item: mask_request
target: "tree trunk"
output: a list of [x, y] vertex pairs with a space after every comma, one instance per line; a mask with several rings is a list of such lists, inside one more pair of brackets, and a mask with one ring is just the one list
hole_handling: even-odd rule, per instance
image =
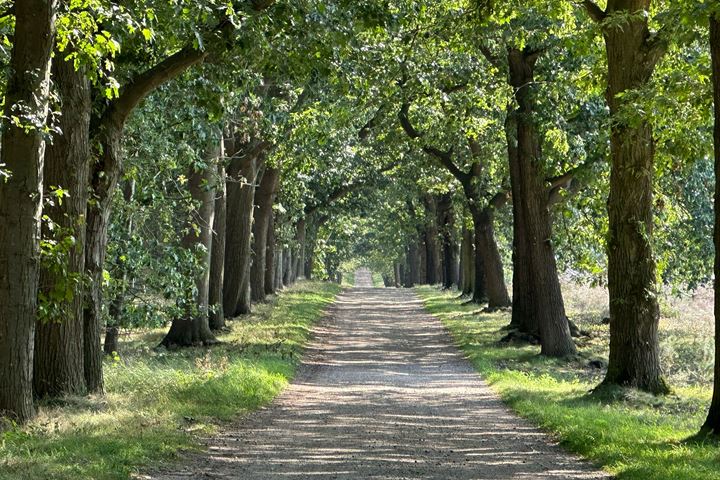
[[45, 146], [43, 130], [47, 120], [50, 67], [55, 31], [55, 17], [57, 2], [53, 0], [25, 0], [14, 4], [15, 22], [14, 42], [7, 85], [5, 91], [4, 118], [19, 117], [22, 126], [3, 120], [0, 161], [11, 176], [0, 182], [0, 291], [0, 401], [0, 413], [23, 423], [35, 414], [32, 401], [33, 383], [33, 346], [36, 315], [40, 249], [40, 222], [43, 194], [43, 162]]
[[670, 391], [663, 378], [660, 365], [658, 332], [659, 314], [656, 280], [656, 265], [652, 250], [654, 155], [654, 140], [648, 112], [643, 118], [638, 111], [630, 123], [624, 117], [623, 111], [627, 101], [621, 94], [639, 89], [648, 84], [656, 64], [664, 53], [664, 47], [649, 34], [648, 23], [649, 0], [609, 0], [608, 14], [628, 14], [628, 19], [620, 26], [604, 28], [608, 67], [606, 98], [611, 114], [611, 172], [608, 205], [609, 221], [608, 244], [608, 279], [610, 310], [610, 349], [608, 369], [603, 384], [624, 385], [655, 393], [665, 393]]
[[707, 417], [702, 428], [703, 431], [716, 435], [720, 435], [720, 295], [716, 292], [720, 291], [720, 13], [710, 16], [710, 47], [712, 59], [714, 114], [715, 123], [714, 128], [715, 185], [714, 212], [715, 218], [714, 241], [715, 254], [714, 267], [714, 284], [715, 296], [714, 301], [715, 335], [714, 383], [712, 400]]
[[210, 344], [218, 342], [211, 331], [209, 323], [209, 297], [210, 275], [213, 235], [212, 227], [214, 222], [215, 190], [212, 186], [216, 183], [218, 159], [220, 155], [219, 141], [209, 147], [207, 156], [208, 160], [206, 168], [201, 169], [193, 167], [189, 173], [188, 190], [197, 206], [193, 213], [187, 226], [187, 232], [183, 238], [182, 243], [183, 247], [195, 253], [199, 260], [199, 268], [196, 274], [195, 282], [194, 305], [187, 309], [185, 316], [174, 319], [168, 333], [160, 344], [169, 348], [191, 346], [201, 344]]
[[282, 255], [276, 255], [275, 219], [275, 215], [271, 213], [271, 217], [268, 224], [266, 252], [265, 279], [265, 294], [268, 295], [274, 294], [276, 289], [276, 281], [278, 266], [278, 256], [280, 260]]
[[520, 194], [512, 198], [518, 205], [519, 215], [517, 220], [523, 223], [524, 235], [517, 239], [524, 242], [529, 261], [521, 261], [515, 268], [529, 268], [529, 272], [525, 273], [531, 282], [532, 296], [531, 315], [536, 319], [540, 334], [541, 354], [558, 357], [573, 354], [576, 350], [565, 313], [552, 243], [551, 220], [548, 204], [549, 192], [545, 185], [542, 166], [542, 156], [539, 137], [533, 118], [535, 104], [534, 93], [534, 66], [540, 53], [524, 50], [510, 49], [508, 57], [510, 72], [510, 83], [515, 89], [515, 98], [519, 106], [515, 119], [517, 130], [517, 154], [514, 159], [516, 163], [511, 169], [512, 179]]
[[438, 271], [441, 267], [440, 254], [440, 248], [438, 243], [439, 235], [437, 224], [437, 199], [431, 195], [424, 195], [423, 202], [425, 207], [426, 215], [425, 243], [427, 252], [426, 257], [427, 264], [426, 269], [427, 279], [427, 283], [431, 285], [438, 283], [441, 279], [439, 278]]
[[293, 262], [292, 249], [288, 247], [283, 249], [283, 275], [282, 280], [283, 286], [290, 286], [292, 282], [292, 276]]
[[532, 280], [530, 274], [530, 262], [527, 239], [528, 235], [521, 202], [519, 200], [523, 194], [520, 181], [521, 175], [519, 164], [517, 142], [517, 124], [514, 109], [509, 106], [505, 125], [513, 203], [513, 249], [512, 253], [513, 267], [513, 289], [511, 327], [535, 337], [540, 338], [540, 329], [534, 311]]
[[413, 238], [408, 244], [407, 248], [406, 261], [408, 267], [407, 269], [408, 278], [404, 285], [405, 286], [410, 288], [415, 286], [419, 281], [419, 266], [418, 247], [416, 239]]
[[103, 351], [105, 355], [110, 356], [119, 351], [119, 326], [108, 326], [105, 331], [105, 336], [103, 344]]
[[[212, 309], [209, 318], [210, 330], [221, 330], [225, 325], [225, 318], [223, 306], [223, 293], [226, 226], [227, 219], [226, 202], [227, 198], [226, 193], [227, 189], [225, 175], [225, 167], [222, 161], [218, 163], [218, 177], [215, 195], [215, 213], [213, 225], [213, 231], [211, 256], [209, 296], [209, 303]], [[221, 160], [225, 157], [224, 148], [221, 149]]]
[[505, 307], [511, 305], [505, 282], [502, 261], [494, 234], [494, 208], [490, 205], [481, 210], [474, 208], [472, 212], [475, 236], [475, 245], [476, 259], [475, 268], [481, 270], [481, 275], [476, 275], [476, 290], [472, 298], [477, 302], [483, 293], [487, 298], [489, 310]]
[[249, 285], [254, 197], [256, 180], [258, 173], [258, 157], [263, 149], [260, 142], [254, 142], [233, 153], [230, 163], [227, 169], [227, 189], [225, 262], [223, 286], [223, 309], [226, 317], [233, 317], [251, 312], [249, 289]]
[[253, 228], [253, 257], [250, 280], [251, 288], [251, 300], [257, 302], [264, 301], [266, 294], [265, 278], [266, 272], [266, 260], [268, 241], [268, 231], [272, 222], [273, 214], [272, 208], [275, 198], [279, 182], [279, 169], [267, 166], [265, 169], [255, 193], [255, 201], [256, 209]]
[[470, 295], [473, 293], [474, 277], [475, 274], [474, 269], [473, 236], [473, 231], [464, 226], [463, 225], [461, 251], [461, 291], [463, 295]]
[[[44, 267], [40, 272], [40, 294], [54, 304], [53, 311], [49, 317], [38, 320], [35, 333], [34, 372], [34, 392], [37, 397], [58, 396], [65, 394], [83, 394], [86, 390], [84, 372], [83, 347], [83, 293], [81, 276], [85, 273], [84, 247], [85, 243], [85, 226], [84, 219], [86, 215], [90, 160], [89, 132], [91, 107], [90, 84], [83, 72], [76, 71], [72, 62], [57, 58], [53, 65], [53, 76], [61, 101], [60, 134], [54, 136], [53, 142], [45, 148], [44, 181], [46, 185], [64, 190], [68, 194], [67, 198], [56, 200], [43, 212], [56, 226], [55, 230], [63, 239], [70, 235], [75, 239], [62, 273]], [[52, 238], [53, 233], [44, 227], [43, 234]], [[66, 299], [66, 292], [72, 292], [72, 298]]]
[[298, 221], [296, 228], [296, 247], [294, 258], [293, 277], [293, 281], [304, 274], [305, 268], [305, 252], [306, 230], [306, 221], [304, 217]]
[[451, 194], [448, 193], [440, 196], [438, 203], [438, 216], [442, 240], [443, 270], [442, 276], [444, 289], [450, 289], [458, 283], [456, 267], [457, 255], [454, 238], [454, 231], [455, 217]]
[[423, 232], [418, 234], [418, 276], [417, 283], [423, 285], [428, 284], [427, 277], [427, 248], [425, 240], [425, 233]]

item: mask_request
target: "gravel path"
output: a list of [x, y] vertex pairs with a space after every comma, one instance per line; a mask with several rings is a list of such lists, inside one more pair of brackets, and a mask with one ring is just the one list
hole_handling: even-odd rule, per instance
[[356, 287], [341, 294], [324, 324], [320, 326], [299, 373], [292, 385], [270, 406], [248, 416], [231, 429], [210, 440], [208, 453], [189, 456], [176, 471], [155, 474], [149, 478], [164, 479], [368, 479], [607, 479], [611, 477], [562, 450], [544, 434], [507, 410], [453, 345], [439, 322], [428, 314], [411, 290], [372, 288], [368, 271], [359, 271], [356, 277]]

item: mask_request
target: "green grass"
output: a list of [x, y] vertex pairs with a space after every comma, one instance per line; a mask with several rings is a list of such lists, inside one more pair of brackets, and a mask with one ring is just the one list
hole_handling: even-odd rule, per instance
[[373, 285], [375, 287], [384, 287], [384, 282], [382, 276], [382, 274], [375, 272], [371, 272], [371, 276]]
[[343, 273], [342, 282], [342, 286], [347, 287], [353, 287], [355, 283], [355, 272], [353, 271], [347, 271]]
[[431, 287], [419, 287], [415, 290], [423, 299], [428, 310], [441, 319], [465, 354], [491, 386], [511, 408], [552, 434], [567, 448], [588, 458], [622, 480], [703, 480], [720, 479], [720, 449], [716, 443], [687, 441], [702, 424], [710, 398], [710, 387], [705, 384], [678, 386], [670, 396], [656, 397], [628, 389], [619, 389], [590, 394], [601, 378], [601, 373], [587, 366], [588, 360], [599, 356], [598, 338], [605, 339], [603, 335], [594, 333], [594, 339], [583, 340], [577, 357], [565, 360], [556, 360], [539, 357], [539, 347], [498, 344], [504, 333], [501, 328], [509, 323], [509, 312], [482, 313], [477, 305], [461, 305], [456, 293], [441, 292]]
[[341, 288], [332, 283], [300, 282], [269, 303], [257, 306], [254, 314], [229, 323], [229, 330], [219, 337], [225, 343], [211, 348], [194, 348], [177, 351], [154, 350], [165, 331], [150, 331], [131, 336], [121, 346], [121, 356], [105, 363], [106, 392], [104, 396], [67, 398], [53, 405], [41, 405], [38, 418], [26, 426], [10, 428], [0, 432], [0, 479], [125, 479], [143, 467], [173, 460], [181, 450], [199, 448], [199, 434], [210, 434], [225, 422], [268, 403], [286, 386], [294, 374], [302, 348], [309, 337], [311, 328]]

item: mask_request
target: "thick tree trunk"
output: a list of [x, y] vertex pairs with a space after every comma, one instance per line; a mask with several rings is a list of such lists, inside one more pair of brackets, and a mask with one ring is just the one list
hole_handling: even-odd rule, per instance
[[104, 265], [107, 249], [108, 239], [107, 235], [112, 198], [121, 174], [121, 147], [123, 124], [112, 115], [104, 117], [103, 126], [96, 131], [96, 140], [101, 146], [101, 153], [93, 169], [90, 181], [93, 201], [88, 203], [85, 255], [85, 264], [89, 277], [89, 285], [86, 292], [83, 315], [84, 319], [83, 331], [84, 335], [84, 370], [87, 389], [92, 393], [103, 392], [103, 383], [101, 338], [103, 327], [102, 316], [103, 300], [102, 289]]
[[540, 330], [534, 311], [532, 280], [530, 273], [530, 262], [527, 238], [526, 223], [523, 212], [522, 204], [519, 200], [523, 194], [520, 181], [521, 175], [519, 164], [517, 142], [517, 124], [514, 109], [509, 106], [505, 124], [513, 203], [513, 289], [511, 327], [539, 338]]
[[508, 56], [510, 71], [510, 83], [515, 89], [515, 97], [519, 107], [515, 120], [517, 128], [517, 146], [516, 165], [511, 167], [512, 179], [520, 193], [512, 199], [518, 204], [519, 215], [517, 220], [523, 223], [524, 235], [517, 240], [525, 241], [529, 262], [522, 261], [514, 268], [530, 268], [526, 274], [531, 282], [532, 296], [531, 315], [535, 316], [539, 329], [542, 355], [559, 357], [574, 353], [576, 349], [572, 339], [568, 321], [565, 313], [552, 243], [551, 220], [548, 204], [549, 191], [546, 187], [541, 166], [542, 157], [539, 137], [533, 118], [535, 104], [534, 93], [534, 65], [540, 53], [511, 49]]
[[[481, 210], [473, 208], [472, 213], [475, 236], [476, 267], [476, 286], [473, 298], [476, 302], [480, 301], [481, 295], [487, 298], [489, 310], [505, 307], [511, 305], [505, 282], [502, 261], [494, 234], [494, 210], [491, 205]], [[481, 275], [477, 275], [477, 269], [481, 271]]]
[[473, 231], [464, 226], [463, 225], [461, 251], [461, 283], [460, 288], [463, 295], [470, 295], [473, 293], [474, 283], [474, 263], [473, 240]]
[[268, 232], [273, 216], [272, 206], [274, 202], [279, 182], [279, 169], [267, 166], [264, 171], [255, 194], [255, 203], [256, 209], [253, 227], [253, 259], [251, 267], [250, 283], [251, 287], [251, 300], [257, 302], [264, 301], [266, 294], [265, 280], [266, 270], [266, 260], [268, 241]]
[[608, 67], [606, 98], [611, 112], [611, 173], [608, 205], [609, 221], [608, 244], [608, 279], [610, 310], [610, 351], [608, 368], [604, 383], [630, 386], [655, 393], [669, 392], [663, 377], [660, 364], [658, 331], [659, 315], [656, 280], [656, 265], [652, 250], [654, 155], [654, 142], [652, 128], [648, 116], [626, 120], [624, 110], [626, 99], [622, 94], [639, 89], [648, 84], [655, 67], [666, 49], [649, 33], [647, 13], [651, 0], [609, 0], [608, 14], [628, 14], [628, 20], [617, 26], [604, 28]]
[[187, 232], [183, 238], [182, 243], [183, 247], [195, 253], [199, 261], [199, 267], [195, 280], [194, 305], [188, 310], [184, 316], [174, 319], [168, 333], [160, 344], [169, 348], [190, 346], [200, 344], [210, 344], [218, 342], [211, 331], [209, 323], [209, 294], [213, 233], [212, 228], [214, 220], [215, 196], [215, 189], [211, 187], [216, 183], [218, 159], [220, 155], [219, 141], [209, 147], [207, 166], [202, 169], [192, 168], [189, 174], [188, 189], [192, 198], [197, 205], [187, 225]]
[[[62, 189], [69, 195], [60, 201], [55, 201], [43, 212], [58, 226], [53, 230], [63, 237], [72, 235], [75, 240], [61, 276], [47, 268], [40, 270], [40, 294], [49, 299], [59, 310], [54, 314], [37, 322], [35, 334], [34, 375], [34, 392], [37, 397], [56, 396], [67, 394], [83, 394], [86, 390], [84, 374], [83, 345], [83, 295], [80, 276], [84, 275], [85, 218], [87, 205], [87, 187], [89, 179], [90, 155], [89, 135], [91, 104], [89, 81], [83, 73], [75, 70], [73, 63], [57, 57], [53, 66], [53, 76], [61, 101], [60, 134], [54, 136], [53, 142], [47, 146], [45, 153], [44, 180], [46, 185]], [[72, 299], [66, 300], [63, 292], [72, 290]], [[52, 232], [44, 228], [44, 235], [52, 236]]]
[[[225, 167], [222, 161], [218, 163], [218, 176], [215, 194], [215, 214], [213, 224], [213, 229], [210, 272], [209, 303], [212, 310], [208, 317], [211, 330], [219, 330], [225, 326], [225, 318], [223, 306], [223, 290], [225, 255], [225, 242], [227, 217], [226, 204], [226, 192]], [[224, 159], [224, 147], [221, 152], [221, 159]]]
[[405, 287], [414, 287], [419, 281], [419, 266], [420, 260], [418, 254], [418, 247], [416, 239], [412, 239], [409, 243], [407, 247], [406, 264], [407, 262], [408, 277], [407, 282], [403, 283]]
[[293, 262], [292, 249], [288, 247], [283, 249], [283, 271], [282, 280], [283, 286], [290, 286], [293, 280], [292, 276]]
[[276, 281], [278, 266], [278, 256], [280, 260], [282, 255], [276, 255], [275, 217], [272, 213], [268, 225], [267, 234], [266, 257], [266, 262], [264, 276], [265, 290], [265, 294], [268, 295], [274, 294], [276, 289]]
[[423, 199], [426, 215], [425, 241], [426, 249], [426, 267], [427, 283], [433, 285], [441, 281], [440, 275], [437, 274], [441, 267], [439, 237], [439, 233], [437, 223], [437, 199], [431, 195], [425, 195]]
[[296, 243], [293, 268], [293, 281], [305, 274], [305, 253], [306, 231], [306, 221], [304, 217], [297, 222], [296, 229]]
[[119, 351], [119, 326], [108, 326], [105, 331], [105, 336], [103, 344], [103, 351], [105, 355], [110, 356]]
[[703, 431], [716, 435], [720, 435], [720, 294], [717, 294], [720, 290], [720, 14], [711, 15], [710, 22], [710, 47], [712, 59], [714, 114], [715, 123], [714, 127], [715, 187], [714, 210], [715, 219], [714, 240], [715, 255], [714, 266], [715, 277], [714, 282], [715, 297], [714, 301], [715, 335], [714, 383], [712, 400], [707, 417], [702, 428]]
[[425, 240], [425, 233], [423, 232], [418, 234], [418, 274], [417, 283], [423, 285], [428, 284], [427, 277], [427, 248]]
[[[23, 422], [35, 415], [32, 400], [33, 382], [33, 346], [36, 315], [40, 249], [40, 219], [43, 195], [43, 162], [45, 146], [43, 130], [47, 120], [50, 67], [55, 31], [55, 18], [57, 2], [53, 0], [25, 0], [14, 4], [15, 28], [9, 76], [5, 92], [4, 118], [1, 143], [0, 162], [11, 175], [0, 183], [0, 292], [0, 414]], [[19, 126], [6, 120], [17, 116], [23, 124]]]
[[251, 257], [251, 247], [255, 184], [258, 173], [258, 157], [264, 149], [259, 141], [235, 151], [227, 169], [227, 189], [225, 263], [223, 286], [223, 309], [226, 316], [230, 318], [238, 315], [250, 313], [251, 309], [249, 290], [250, 286], [249, 281]]
[[454, 237], [455, 216], [452, 201], [452, 197], [449, 193], [440, 196], [438, 203], [438, 216], [442, 242], [442, 251], [443, 259], [442, 263], [443, 271], [442, 275], [443, 285], [444, 289], [449, 289], [458, 284], [456, 265], [457, 261], [457, 252]]

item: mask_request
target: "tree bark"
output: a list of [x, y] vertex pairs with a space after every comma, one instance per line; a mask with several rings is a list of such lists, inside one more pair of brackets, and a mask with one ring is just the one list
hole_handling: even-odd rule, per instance
[[461, 282], [460, 289], [463, 295], [472, 295], [474, 288], [474, 263], [473, 240], [473, 231], [463, 225], [462, 235], [461, 252]]
[[256, 141], [233, 153], [230, 163], [227, 169], [227, 212], [224, 279], [223, 294], [223, 309], [227, 317], [234, 317], [238, 315], [250, 313], [251, 309], [249, 289], [253, 213], [255, 186], [258, 173], [258, 156], [265, 147], [260, 142]]
[[488, 308], [492, 310], [509, 306], [510, 300], [505, 283], [502, 261], [494, 234], [494, 207], [489, 206], [481, 210], [472, 207], [473, 227], [474, 225], [476, 260], [475, 264], [476, 274], [476, 286], [473, 298], [475, 302], [483, 301], [486, 296], [488, 303]]
[[523, 194], [519, 180], [521, 176], [519, 165], [517, 142], [517, 124], [513, 108], [509, 106], [505, 124], [512, 192], [513, 202], [513, 249], [512, 253], [513, 269], [513, 289], [511, 327], [535, 337], [540, 338], [540, 330], [537, 318], [534, 314], [532, 280], [530, 274], [530, 262], [527, 239], [526, 222], [520, 200]]
[[603, 33], [606, 46], [608, 69], [606, 98], [611, 114], [611, 165], [610, 192], [608, 200], [609, 225], [608, 240], [608, 279], [610, 310], [610, 349], [608, 369], [603, 384], [624, 385], [655, 393], [667, 393], [669, 389], [663, 378], [660, 364], [658, 330], [659, 308], [657, 299], [656, 266], [652, 250], [654, 155], [654, 139], [648, 113], [644, 117], [635, 108], [632, 122], [625, 120], [623, 112], [627, 104], [624, 93], [642, 88], [649, 82], [657, 63], [665, 53], [666, 46], [649, 33], [648, 16], [651, 0], [608, 0], [606, 14], [626, 14], [629, 19], [620, 26], [603, 26]]
[[440, 196], [438, 203], [438, 215], [442, 241], [443, 269], [442, 280], [444, 289], [450, 289], [458, 283], [456, 267], [457, 257], [457, 252], [454, 239], [454, 231], [455, 217], [451, 194], [448, 193]]
[[[83, 394], [86, 390], [84, 374], [83, 345], [83, 297], [81, 276], [85, 274], [85, 221], [87, 205], [87, 187], [89, 179], [90, 155], [89, 132], [91, 107], [90, 84], [83, 72], [75, 70], [73, 62], [64, 61], [59, 54], [53, 65], [53, 77], [61, 101], [60, 134], [54, 136], [53, 142], [46, 147], [44, 169], [45, 184], [52, 188], [60, 188], [69, 194], [66, 198], [55, 200], [43, 211], [57, 227], [53, 231], [60, 231], [61, 238], [71, 234], [75, 239], [63, 272], [56, 272], [44, 267], [40, 272], [40, 294], [49, 299], [59, 310], [56, 317], [38, 319], [35, 334], [34, 377], [34, 391], [36, 397], [59, 396], [65, 394]], [[52, 236], [52, 232], [44, 228], [43, 235]], [[67, 300], [64, 294], [72, 290], [72, 297]]]
[[214, 186], [216, 182], [218, 158], [220, 157], [220, 142], [215, 142], [208, 150], [207, 156], [208, 162], [205, 168], [192, 167], [189, 174], [188, 189], [197, 206], [193, 213], [187, 226], [187, 231], [182, 240], [183, 247], [192, 251], [199, 258], [199, 267], [195, 280], [194, 304], [187, 310], [185, 315], [174, 319], [168, 333], [160, 344], [169, 348], [218, 343], [209, 326], [209, 292], [213, 234], [212, 227], [214, 222], [215, 190]]
[[425, 239], [425, 232], [420, 232], [422, 233], [418, 233], [418, 276], [417, 283], [423, 285], [428, 284], [427, 275], [427, 247]]
[[271, 295], [275, 293], [276, 289], [276, 281], [278, 266], [278, 260], [281, 260], [282, 256], [277, 254], [276, 247], [275, 224], [275, 216], [272, 212], [268, 225], [267, 234], [266, 257], [266, 262], [264, 275], [265, 291], [265, 295]]
[[[223, 306], [223, 290], [225, 255], [225, 246], [227, 215], [226, 205], [227, 195], [226, 197], [227, 188], [225, 176], [226, 175], [224, 163], [223, 161], [218, 163], [217, 173], [218, 177], [215, 195], [215, 214], [213, 224], [213, 230], [210, 273], [209, 302], [212, 310], [208, 317], [211, 330], [221, 330], [225, 325], [225, 318]], [[225, 151], [223, 145], [220, 159], [224, 159]]]
[[419, 266], [420, 260], [418, 254], [418, 248], [417, 241], [414, 237], [408, 244], [407, 249], [406, 262], [408, 267], [407, 271], [408, 278], [404, 285], [409, 288], [413, 287], [419, 283]]
[[702, 428], [704, 432], [720, 436], [720, 297], [718, 293], [720, 289], [720, 16], [716, 14], [710, 16], [710, 47], [712, 59], [712, 69], [714, 112], [714, 158], [715, 180], [714, 213], [715, 217], [714, 238], [715, 257], [714, 264], [714, 284], [715, 296], [714, 301], [715, 335], [714, 382], [712, 399], [707, 417]]
[[426, 252], [426, 267], [427, 283], [431, 285], [438, 284], [441, 280], [437, 272], [441, 269], [439, 238], [439, 233], [437, 223], [437, 199], [431, 195], [425, 195], [423, 199], [426, 215], [425, 238]]
[[292, 277], [293, 262], [292, 249], [288, 247], [283, 248], [283, 273], [282, 280], [283, 286], [290, 286], [293, 280]]
[[268, 242], [268, 230], [272, 222], [273, 213], [272, 206], [274, 202], [279, 181], [279, 169], [267, 166], [265, 168], [256, 190], [254, 201], [256, 210], [254, 215], [253, 234], [253, 257], [250, 276], [251, 300], [255, 302], [260, 302], [264, 301], [266, 294], [265, 280], [266, 268], [266, 258]]
[[[37, 302], [40, 248], [40, 222], [43, 194], [43, 163], [45, 146], [43, 131], [47, 121], [51, 55], [55, 33], [55, 19], [57, 2], [53, 0], [25, 0], [14, 4], [15, 28], [8, 81], [6, 88], [0, 158], [4, 170], [10, 171], [10, 177], [0, 182], [0, 291], [0, 414], [24, 423], [35, 414], [32, 400], [33, 384], [33, 347]], [[8, 121], [13, 116], [20, 118], [21, 126]]]
[[306, 219], [302, 218], [297, 222], [296, 229], [296, 243], [293, 267], [293, 276], [292, 280], [294, 281], [305, 273], [305, 253], [306, 231]]
[[[534, 91], [534, 67], [540, 52], [526, 50], [510, 49], [508, 56], [510, 83], [514, 88], [518, 109], [515, 115], [517, 150], [514, 156], [515, 165], [511, 166], [511, 180], [519, 194], [513, 196], [513, 201], [518, 204], [518, 217], [514, 220], [522, 223], [522, 234], [517, 240], [526, 244], [518, 252], [527, 254], [527, 259], [518, 258], [519, 263], [513, 268], [530, 268], [527, 272], [518, 275], [520, 282], [530, 279], [531, 297], [530, 315], [534, 318], [529, 324], [538, 323], [542, 355], [559, 357], [574, 353], [576, 349], [572, 339], [568, 321], [565, 313], [552, 242], [551, 219], [548, 207], [549, 190], [546, 186], [541, 164], [542, 158], [539, 136], [533, 119], [535, 106]], [[519, 300], [524, 301], [528, 297], [520, 295]], [[528, 285], [524, 283], [519, 287]]]

